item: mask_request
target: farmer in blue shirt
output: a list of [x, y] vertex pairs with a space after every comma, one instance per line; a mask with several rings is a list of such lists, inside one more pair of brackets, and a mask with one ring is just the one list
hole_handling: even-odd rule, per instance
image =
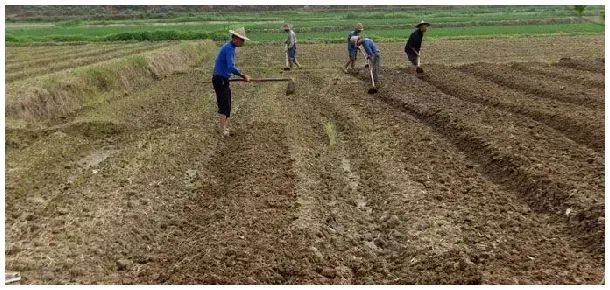
[[348, 55], [349, 59], [343, 69], [344, 73], [348, 73], [347, 69], [350, 65], [352, 70], [354, 70], [355, 62], [357, 59], [357, 55], [359, 50], [351, 40], [354, 36], [358, 36], [363, 30], [363, 25], [360, 23], [358, 23], [353, 31], [349, 33], [347, 38], [348, 46]]
[[[427, 30], [430, 25], [429, 23], [422, 21], [414, 27], [417, 27], [411, 34], [405, 46], [405, 52], [407, 56], [408, 61], [415, 67], [416, 67], [415, 71], [419, 73], [423, 72], [420, 66], [420, 52], [424, 34]], [[413, 73], [413, 69], [410, 67], [410, 73]]]
[[233, 75], [237, 75], [249, 82], [250, 80], [250, 76], [241, 73], [239, 69], [235, 66], [235, 53], [236, 47], [244, 46], [245, 40], [249, 40], [245, 35], [245, 29], [243, 28], [234, 30], [229, 30], [232, 36], [231, 40], [226, 42], [220, 49], [215, 61], [212, 80], [213, 85], [217, 98], [218, 116], [222, 132], [224, 136], [229, 136], [229, 119], [231, 111], [231, 91], [229, 83], [229, 78]]
[[372, 67], [373, 73], [373, 79], [376, 86], [379, 84], [379, 76], [381, 57], [380, 52], [373, 41], [368, 38], [363, 38], [360, 36], [355, 36], [351, 41], [355, 43], [356, 47], [362, 46], [365, 51], [367, 59]]

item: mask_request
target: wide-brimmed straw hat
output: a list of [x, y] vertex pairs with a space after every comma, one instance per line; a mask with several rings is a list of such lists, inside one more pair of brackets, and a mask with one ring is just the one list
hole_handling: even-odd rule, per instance
[[229, 33], [233, 35], [235, 35], [240, 38], [244, 40], [250, 40], [250, 39], [246, 37], [245, 28], [243, 27], [239, 27], [241, 28], [237, 28], [234, 30], [229, 30]]
[[421, 22], [414, 26], [417, 28], [418, 28], [423, 25], [427, 25], [430, 26], [430, 23], [426, 22], [422, 20]]
[[363, 25], [361, 23], [357, 23], [355, 27], [356, 30], [358, 30], [362, 31], [363, 29]]
[[284, 24], [281, 26], [281, 30], [291, 29], [290, 28], [290, 26], [288, 24]]
[[354, 44], [357, 44], [357, 42], [359, 38], [359, 36], [353, 36], [350, 38], [350, 42]]

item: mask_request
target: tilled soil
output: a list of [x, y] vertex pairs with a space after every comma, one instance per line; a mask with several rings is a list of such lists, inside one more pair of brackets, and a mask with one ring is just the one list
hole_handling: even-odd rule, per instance
[[591, 87], [604, 88], [605, 84], [604, 74], [592, 73], [567, 67], [557, 66], [547, 63], [525, 62], [517, 62], [511, 64], [511, 67], [530, 73], [538, 74], [551, 77], [555, 79], [559, 79], [571, 82], [577, 82], [585, 86]]
[[573, 82], [567, 83], [548, 76], [525, 74], [518, 70], [505, 65], [485, 63], [475, 63], [461, 66], [460, 70], [492, 81], [502, 85], [536, 95], [541, 97], [545, 97], [588, 107], [602, 111], [604, 107], [604, 99], [603, 88], [593, 87]]
[[[368, 96], [365, 70], [355, 77], [332, 70], [299, 70], [287, 73], [297, 79], [296, 95], [284, 96], [286, 83], [232, 83], [233, 97], [232, 137], [222, 138], [216, 124], [214, 94], [206, 71], [171, 76], [129, 96], [83, 110], [42, 131], [29, 128], [7, 130], [6, 163], [6, 270], [21, 271], [24, 284], [306, 284], [595, 284], [602, 281], [604, 266], [604, 182], [603, 146], [594, 139], [603, 137], [603, 89], [591, 89], [586, 98], [602, 101], [594, 106], [581, 106], [546, 95], [539, 95], [443, 65], [431, 65], [420, 79], [397, 68], [383, 68], [380, 93]], [[525, 73], [534, 82], [550, 81], [547, 90], [566, 79], [547, 80], [550, 75]], [[252, 76], [268, 74], [270, 69], [250, 69]], [[243, 58], [257, 52], [244, 50]], [[478, 71], [483, 64], [472, 65]]]
[[565, 58], [561, 58], [556, 65], [558, 66], [572, 68], [585, 71], [604, 74], [605, 72], [605, 64], [604, 59], [588, 59], [578, 58], [574, 59], [574, 58], [567, 57]]
[[575, 141], [602, 153], [604, 149], [604, 138], [600, 138], [604, 133], [604, 112], [550, 98], [540, 97], [534, 94], [526, 93], [499, 85], [493, 82], [467, 74], [455, 69], [444, 66], [430, 65], [428, 74], [423, 75], [421, 79], [431, 84], [443, 92], [469, 102], [473, 102], [491, 106], [525, 116], [545, 124], [560, 132]]

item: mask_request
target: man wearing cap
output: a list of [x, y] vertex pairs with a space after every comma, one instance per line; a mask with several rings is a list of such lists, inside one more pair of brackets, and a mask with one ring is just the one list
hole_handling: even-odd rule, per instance
[[240, 28], [235, 30], [228, 30], [231, 34], [231, 40], [227, 41], [220, 49], [216, 58], [213, 73], [212, 81], [215, 92], [216, 92], [219, 122], [224, 136], [229, 136], [229, 119], [231, 111], [231, 91], [229, 81], [230, 75], [238, 75], [248, 82], [250, 81], [250, 76], [241, 73], [239, 69], [235, 65], [235, 53], [236, 47], [244, 46], [245, 40], [250, 40], [246, 37], [244, 28]]
[[372, 67], [373, 73], [373, 79], [376, 86], [379, 84], [379, 75], [381, 58], [380, 53], [372, 39], [367, 38], [363, 38], [360, 36], [355, 36], [352, 40], [355, 44], [356, 48], [362, 46], [365, 51], [367, 59]]
[[409, 37], [405, 47], [405, 51], [407, 54], [408, 61], [415, 67], [417, 72], [424, 72], [420, 67], [419, 61], [421, 45], [422, 45], [424, 33], [425, 33], [430, 25], [429, 23], [422, 20], [420, 23], [415, 26], [416, 28]]
[[352, 70], [354, 70], [355, 62], [357, 58], [357, 55], [359, 50], [352, 41], [351, 41], [354, 36], [359, 36], [359, 35], [363, 30], [363, 25], [359, 22], [355, 27], [353, 31], [349, 33], [347, 38], [348, 46], [348, 55], [349, 59], [343, 69], [344, 73], [348, 73], [347, 69], [350, 65]]
[[286, 69], [292, 69], [294, 63], [300, 70], [301, 66], [296, 59], [296, 37], [295, 33], [290, 27], [287, 23], [282, 25], [282, 30], [288, 33], [288, 38], [285, 43], [286, 43], [286, 47], [287, 49], [286, 51], [288, 59], [289, 64], [289, 68]]

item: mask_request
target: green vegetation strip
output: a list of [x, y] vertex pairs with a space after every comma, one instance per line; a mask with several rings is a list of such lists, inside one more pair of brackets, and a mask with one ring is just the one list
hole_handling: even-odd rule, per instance
[[[204, 12], [174, 8], [165, 8], [159, 12], [152, 12], [142, 6], [120, 8], [122, 15], [104, 14], [104, 9], [94, 6], [88, 8], [78, 7], [41, 7], [33, 6], [27, 8], [27, 22], [11, 22], [13, 18], [8, 17], [5, 32], [6, 45], [52, 42], [160, 41], [165, 40], [189, 40], [208, 39], [220, 41], [228, 38], [227, 29], [243, 26], [256, 41], [278, 41], [286, 36], [278, 29], [282, 23], [287, 22], [294, 26], [299, 38], [306, 41], [337, 41], [358, 22], [364, 23], [365, 33], [380, 40], [396, 40], [405, 38], [407, 31], [412, 29], [414, 24], [423, 19], [433, 24], [429, 37], [503, 36], [524, 34], [583, 33], [604, 33], [603, 22], [603, 16], [604, 6], [589, 6], [581, 13], [572, 6], [465, 6], [409, 7], [342, 7], [335, 10], [317, 10], [261, 11], [256, 9], [246, 12]], [[53, 22], [34, 22], [37, 15], [45, 19], [47, 14], [64, 20]], [[96, 10], [99, 15], [88, 15]]]
[[[531, 25], [488, 26], [452, 27], [433, 28], [425, 37], [430, 38], [482, 36], [549, 34], [557, 33], [566, 34], [597, 33], [604, 33], [604, 27], [598, 24], [586, 22], [587, 23], [563, 24]], [[51, 34], [44, 34], [28, 36], [22, 39], [10, 38], [14, 40], [27, 42], [30, 41], [68, 40], [91, 41], [111, 41], [128, 40], [149, 41], [209, 39], [219, 41], [228, 40], [228, 34], [224, 32], [200, 32], [196, 30], [203, 30], [199, 27], [188, 27], [186, 31], [168, 30], [161, 30], [124, 32], [106, 35], [101, 30], [92, 35], [69, 35], [59, 36]], [[413, 29], [404, 27], [397, 29], [375, 30], [365, 30], [364, 35], [379, 40], [405, 40]], [[309, 32], [298, 33], [298, 40], [315, 41], [342, 41], [348, 31], [339, 31]], [[286, 33], [279, 32], [252, 32], [248, 35], [253, 41], [280, 41], [286, 39]], [[119, 31], [119, 28], [112, 28], [108, 33]], [[128, 30], [123, 27], [123, 31]]]

